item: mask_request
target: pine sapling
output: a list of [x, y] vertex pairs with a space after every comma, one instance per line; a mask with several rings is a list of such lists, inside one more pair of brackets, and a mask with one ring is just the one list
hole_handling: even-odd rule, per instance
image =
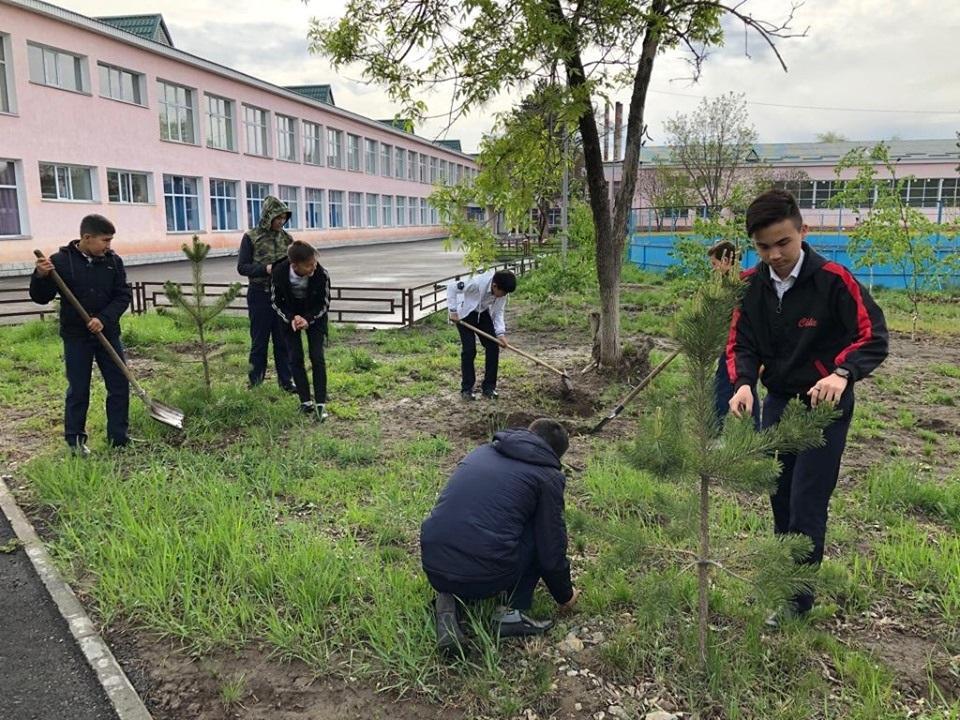
[[232, 283], [224, 293], [211, 297], [206, 294], [203, 278], [203, 263], [209, 252], [211, 246], [200, 241], [197, 235], [193, 235], [191, 245], [184, 244], [181, 249], [191, 264], [193, 285], [192, 292], [189, 296], [184, 293], [181, 285], [168, 280], [164, 286], [165, 293], [173, 307], [176, 318], [196, 328], [198, 335], [205, 386], [208, 394], [212, 388], [209, 366], [209, 349], [206, 337], [206, 332], [211, 321], [236, 299], [242, 289], [240, 283]]

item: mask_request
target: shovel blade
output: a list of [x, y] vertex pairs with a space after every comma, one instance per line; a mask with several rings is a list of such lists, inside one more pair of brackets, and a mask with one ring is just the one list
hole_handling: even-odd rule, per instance
[[174, 407], [151, 399], [148, 403], [150, 416], [157, 421], [177, 429], [183, 429], [183, 423], [186, 415], [180, 410]]

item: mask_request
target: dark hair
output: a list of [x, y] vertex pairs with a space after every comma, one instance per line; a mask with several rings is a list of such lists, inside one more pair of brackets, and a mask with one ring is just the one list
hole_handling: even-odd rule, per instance
[[778, 222], [789, 219], [793, 221], [798, 229], [804, 223], [796, 199], [790, 192], [780, 189], [772, 189], [763, 193], [753, 200], [747, 209], [745, 222], [747, 235], [751, 237], [758, 231]]
[[540, 418], [535, 420], [529, 425], [528, 429], [545, 440], [559, 458], [565, 453], [569, 446], [569, 437], [567, 431], [562, 424], [553, 419], [547, 418]]
[[721, 260], [728, 257], [732, 260], [736, 259], [737, 251], [735, 244], [729, 241], [721, 241], [710, 248], [707, 253], [708, 257], [712, 257]]
[[500, 289], [509, 294], [513, 292], [516, 288], [517, 283], [515, 274], [510, 271], [502, 270], [495, 273], [493, 277], [493, 283]]
[[91, 214], [84, 217], [80, 224], [80, 236], [89, 235], [98, 236], [113, 235], [117, 232], [112, 222], [102, 215], [96, 214]]
[[289, 245], [287, 254], [291, 263], [303, 263], [315, 256], [316, 252], [313, 246], [306, 242], [299, 240], [295, 240]]

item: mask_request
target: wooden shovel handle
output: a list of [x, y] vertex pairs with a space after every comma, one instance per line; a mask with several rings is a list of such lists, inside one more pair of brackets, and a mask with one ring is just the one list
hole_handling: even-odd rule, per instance
[[[511, 350], [541, 366], [548, 369], [564, 378], [568, 378], [567, 373], [554, 367], [542, 360], [512, 345], [507, 344], [506, 348]], [[483, 337], [498, 343], [499, 345], [499, 340], [495, 337], [461, 320], [460, 319], [459, 324]]]
[[[138, 395], [146, 394], [139, 385], [124, 361], [101, 331], [94, 332], [97, 337], [114, 362], [121, 370], [134, 388]], [[60, 292], [80, 315], [86, 325], [92, 318], [66, 284], [55, 269], [51, 269], [50, 273]], [[46, 259], [41, 250], [35, 248], [34, 255], [39, 259]]]

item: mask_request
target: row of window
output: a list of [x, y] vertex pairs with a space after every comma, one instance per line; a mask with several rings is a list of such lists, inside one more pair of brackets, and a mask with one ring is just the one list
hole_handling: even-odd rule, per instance
[[[900, 191], [903, 202], [908, 206], [921, 208], [952, 207], [960, 207], [960, 178], [913, 178], [905, 181]], [[830, 209], [833, 198], [843, 190], [844, 180], [818, 180], [817, 181], [779, 182], [774, 186], [790, 191], [797, 198], [800, 209]], [[874, 186], [874, 191], [867, 205], [872, 205], [877, 196], [877, 186]], [[893, 181], [886, 181], [890, 185]]]
[[[200, 113], [205, 116], [206, 145], [211, 148], [238, 152], [242, 141], [243, 152], [252, 155], [389, 177], [430, 184], [439, 182], [453, 184], [476, 175], [475, 169], [463, 164], [392, 145], [310, 121], [272, 112], [264, 108], [230, 99], [158, 78], [156, 82], [160, 137], [167, 141], [197, 145], [201, 143]], [[31, 82], [74, 92], [91, 93], [87, 57], [37, 43], [27, 42]], [[99, 90], [102, 97], [147, 107], [146, 74], [98, 61]], [[8, 60], [10, 36], [0, 33], [0, 112], [12, 112], [12, 75]]]
[[[423, 197], [354, 192], [333, 189], [277, 185], [275, 194], [290, 207], [292, 215], [287, 227], [295, 229], [372, 228], [438, 225], [438, 211]], [[275, 191], [271, 183], [210, 178], [207, 185], [209, 202], [209, 228], [214, 231], [237, 231], [243, 227], [255, 227], [259, 221], [264, 199]], [[164, 174], [162, 191], [167, 231], [172, 232], [198, 232], [206, 229], [202, 197], [203, 179], [195, 177]], [[50, 200], [100, 202], [101, 198], [95, 167], [40, 163], [39, 168], [42, 197]], [[22, 235], [22, 183], [18, 181], [16, 162], [0, 159], [0, 236]], [[151, 173], [107, 168], [107, 199], [109, 203], [130, 204], [154, 204], [153, 179]]]

